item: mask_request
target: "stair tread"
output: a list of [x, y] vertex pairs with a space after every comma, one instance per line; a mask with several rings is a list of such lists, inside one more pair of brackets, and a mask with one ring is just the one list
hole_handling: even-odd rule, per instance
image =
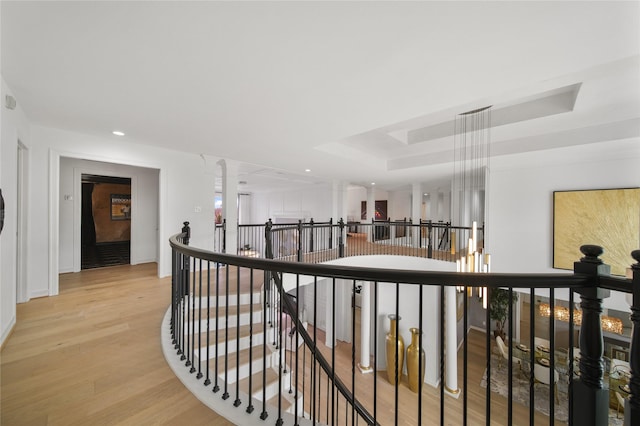
[[[263, 371], [259, 371], [254, 373], [252, 379], [252, 386], [251, 393], [252, 395], [262, 390], [263, 378]], [[266, 386], [277, 382], [279, 378], [278, 373], [271, 368], [267, 368], [266, 373], [265, 382]], [[249, 377], [240, 380], [240, 389], [244, 390], [248, 389]]]
[[[264, 333], [263, 323], [255, 323], [251, 325], [241, 325], [239, 331], [235, 324], [228, 329], [228, 340], [236, 340], [239, 334], [241, 339], [247, 337], [252, 333], [255, 337], [256, 334]], [[209, 338], [210, 344], [216, 344], [216, 330], [212, 328], [209, 332]], [[225, 341], [225, 329], [218, 329], [218, 338], [217, 342], [221, 343]], [[206, 330], [203, 330], [202, 335], [202, 346], [206, 345]]]

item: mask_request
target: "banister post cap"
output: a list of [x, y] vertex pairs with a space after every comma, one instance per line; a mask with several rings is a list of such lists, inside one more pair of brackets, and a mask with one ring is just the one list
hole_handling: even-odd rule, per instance
[[581, 245], [580, 250], [585, 256], [580, 259], [581, 262], [600, 264], [604, 262], [598, 257], [604, 253], [604, 249], [600, 246], [596, 245]]
[[636, 260], [636, 263], [630, 267], [632, 267], [632, 269], [640, 269], [640, 249], [638, 250], [633, 250], [631, 253], [631, 255], [634, 260]]

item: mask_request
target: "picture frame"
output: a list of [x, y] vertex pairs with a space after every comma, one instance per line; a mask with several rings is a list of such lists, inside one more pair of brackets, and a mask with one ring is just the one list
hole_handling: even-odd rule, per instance
[[111, 219], [112, 221], [127, 220], [131, 220], [131, 194], [110, 194], [110, 205]]
[[615, 188], [609, 189], [553, 191], [553, 268], [573, 270], [573, 264], [583, 256], [579, 249], [584, 244], [594, 244], [603, 247], [604, 252], [601, 258], [603, 262], [611, 266], [611, 275], [624, 276], [628, 267], [632, 262], [630, 252], [640, 247], [640, 188]]

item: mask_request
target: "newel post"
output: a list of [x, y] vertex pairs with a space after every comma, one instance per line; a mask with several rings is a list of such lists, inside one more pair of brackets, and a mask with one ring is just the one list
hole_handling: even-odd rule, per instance
[[625, 402], [625, 426], [637, 425], [640, 424], [640, 250], [633, 250], [631, 256], [637, 261], [632, 267], [632, 296], [631, 313], [630, 318], [633, 324], [632, 329], [630, 352], [630, 361], [631, 377], [629, 385], [631, 391], [629, 399]]
[[339, 251], [338, 257], [343, 258], [344, 256], [344, 238], [343, 240], [345, 224], [342, 217], [339, 221], [338, 223], [339, 227], [338, 247]]
[[265, 223], [265, 257], [268, 259], [273, 259], [274, 257], [273, 249], [272, 234], [272, 230], [273, 224], [271, 218]]
[[[604, 346], [601, 324], [602, 303], [603, 299], [609, 297], [611, 291], [593, 286], [576, 290], [581, 296], [582, 322], [579, 341], [580, 349], [580, 360], [579, 365], [580, 377], [573, 382], [573, 418], [571, 424], [578, 425], [587, 425], [604, 426], [608, 425], [609, 401], [609, 394], [603, 383], [604, 367], [604, 362], [603, 358]], [[592, 276], [595, 280], [598, 275], [610, 275], [610, 266], [603, 263], [599, 257], [603, 252], [602, 247], [594, 245], [582, 245], [579, 250], [585, 255], [579, 262], [574, 262], [574, 273]]]
[[[190, 277], [190, 258], [188, 255], [182, 254], [182, 261], [180, 266], [183, 285], [184, 285], [183, 293], [186, 297], [189, 295]], [[191, 231], [190, 229], [189, 222], [185, 220], [181, 231], [184, 235], [182, 240], [183, 244], [188, 245], [189, 243]]]
[[311, 218], [309, 223], [310, 227], [309, 247], [309, 252], [313, 252], [314, 250], [314, 223], [313, 218]]
[[433, 225], [431, 220], [430, 219], [427, 223], [428, 231], [428, 237], [427, 244], [428, 242], [427, 253], [427, 258], [433, 258], [433, 241], [432, 243], [433, 237]]

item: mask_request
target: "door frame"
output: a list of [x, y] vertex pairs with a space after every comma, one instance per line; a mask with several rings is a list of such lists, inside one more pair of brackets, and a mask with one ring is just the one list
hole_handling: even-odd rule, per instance
[[17, 232], [16, 239], [16, 303], [25, 303], [30, 299], [27, 287], [27, 276], [28, 272], [27, 265], [28, 218], [29, 217], [28, 202], [29, 186], [28, 182], [29, 170], [29, 148], [18, 138], [17, 143], [17, 214], [16, 230]]
[[[138, 193], [138, 179], [136, 175], [132, 174], [122, 173], [122, 174], [104, 169], [94, 168], [90, 169], [74, 167], [73, 172], [74, 186], [73, 241], [73, 272], [81, 272], [82, 246], [81, 234], [82, 214], [82, 174], [88, 174], [111, 177], [126, 178], [131, 179], [131, 205], [134, 206], [137, 201]], [[132, 207], [130, 223], [131, 229], [130, 237], [130, 251], [131, 253], [130, 264], [134, 265], [137, 263], [134, 257], [134, 252], [131, 248], [138, 244], [136, 233], [134, 231], [135, 227], [138, 222], [138, 217], [137, 213], [138, 209]]]
[[157, 275], [162, 278], [164, 270], [168, 269], [167, 275], [170, 274], [170, 268], [164, 264], [170, 265], [168, 253], [169, 248], [159, 242], [169, 240], [163, 229], [163, 221], [167, 205], [166, 189], [168, 185], [166, 169], [157, 164], [130, 162], [117, 159], [85, 154], [80, 154], [75, 152], [59, 151], [52, 148], [49, 152], [49, 204], [48, 227], [49, 236], [48, 241], [48, 296], [59, 295], [59, 235], [60, 191], [60, 159], [63, 157], [116, 164], [127, 166], [148, 168], [158, 170], [158, 221], [159, 231], [157, 235], [157, 242], [159, 254], [157, 261]]

